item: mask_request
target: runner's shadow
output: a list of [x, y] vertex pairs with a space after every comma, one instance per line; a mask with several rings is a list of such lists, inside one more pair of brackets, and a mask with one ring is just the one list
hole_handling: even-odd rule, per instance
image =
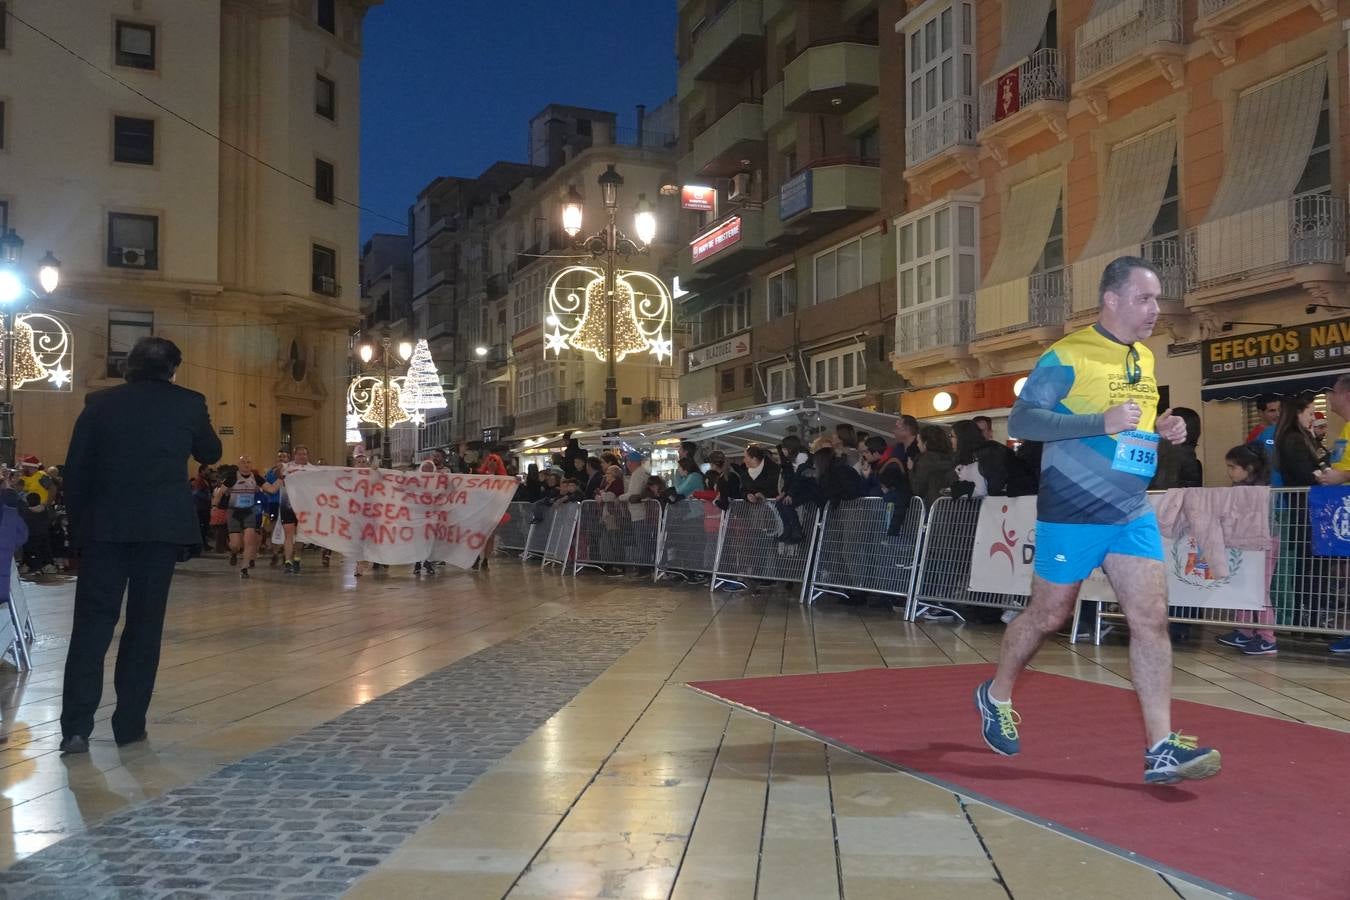
[[[868, 755], [917, 774], [955, 783], [958, 787], [973, 781], [1041, 781], [1051, 784], [1080, 784], [1143, 795], [1170, 804], [1198, 801], [1200, 796], [1178, 785], [1152, 785], [1141, 782], [1128, 782], [1107, 777], [1026, 767], [1004, 761], [981, 744], [941, 742], [929, 744], [918, 750], [906, 749], [883, 752], [871, 751]], [[966, 763], [949, 758], [956, 754], [981, 756], [983, 761]]]

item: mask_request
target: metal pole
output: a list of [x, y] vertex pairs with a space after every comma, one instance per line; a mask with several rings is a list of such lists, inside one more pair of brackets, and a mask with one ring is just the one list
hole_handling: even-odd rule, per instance
[[606, 305], [607, 347], [606, 359], [607, 363], [607, 373], [605, 391], [605, 414], [602, 428], [607, 430], [619, 427], [615, 354], [615, 331], [616, 279], [615, 275], [617, 242], [616, 209], [608, 209], [609, 221], [606, 233], [606, 260], [605, 283]]
[[381, 443], [381, 456], [384, 468], [392, 468], [390, 456], [390, 391], [388, 357], [388, 344], [386, 340], [382, 355], [383, 379], [383, 425]]
[[5, 310], [3, 315], [5, 366], [5, 394], [4, 411], [5, 465], [12, 470], [16, 464], [16, 440], [13, 399], [13, 375], [15, 346], [14, 323], [14, 313], [10, 310]]

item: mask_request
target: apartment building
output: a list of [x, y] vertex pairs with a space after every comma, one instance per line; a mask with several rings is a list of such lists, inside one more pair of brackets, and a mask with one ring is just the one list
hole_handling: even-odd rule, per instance
[[1145, 256], [1162, 272], [1163, 315], [1151, 341], [1164, 405], [1188, 406], [1202, 413], [1202, 456], [1212, 480], [1221, 480], [1223, 453], [1245, 438], [1255, 395], [1324, 387], [1350, 367], [1346, 295], [1345, 188], [1347, 38], [1335, 3], [1300, 0], [1030, 0], [1016, 4], [932, 0], [914, 4], [887, 24], [904, 40], [905, 212], [892, 219], [898, 282], [894, 366], [915, 388], [902, 397], [902, 409], [924, 419], [1006, 413], [1023, 375], [1051, 342], [1095, 318], [1098, 279], [1107, 260], [1124, 253]]
[[811, 396], [877, 409], [894, 409], [902, 383], [889, 362], [894, 332], [895, 260], [889, 221], [903, 209], [904, 185], [884, 173], [901, 171], [903, 134], [894, 111], [903, 108], [900, 39], [890, 27], [903, 3], [803, 0], [688, 0], [680, 4], [678, 37], [682, 185], [699, 187], [687, 196], [684, 226], [687, 243], [680, 255], [681, 313], [692, 332], [682, 371], [681, 394], [693, 412], [711, 412]]
[[[599, 230], [607, 219], [597, 178], [612, 164], [624, 181], [619, 193], [619, 228], [632, 234], [632, 214], [640, 195], [653, 202], [666, 229], [675, 228], [675, 202], [662, 199], [662, 188], [674, 182], [673, 132], [673, 106], [639, 111], [636, 126], [621, 127], [614, 112], [553, 104], [544, 108], [527, 124], [529, 163], [497, 163], [475, 179], [440, 178], [423, 190], [413, 210], [413, 316], [417, 332], [430, 338], [434, 356], [454, 391], [450, 412], [428, 422], [423, 446], [491, 443], [508, 439], [526, 443], [537, 453], [547, 452], [563, 431], [598, 427], [603, 407], [605, 365], [572, 349], [545, 355], [545, 331], [549, 329], [546, 290], [552, 276], [564, 265], [585, 264], [562, 229], [562, 207], [573, 189], [583, 197], [583, 236]], [[668, 357], [664, 365], [628, 359], [617, 366], [622, 424], [681, 417], [674, 366]], [[673, 231], [666, 231], [647, 252], [621, 265], [657, 274], [670, 283]]]
[[[59, 463], [85, 393], [119, 383], [122, 361], [136, 338], [152, 333], [173, 339], [185, 353], [178, 382], [206, 394], [228, 458], [244, 453], [261, 456], [290, 441], [304, 441], [318, 457], [341, 458], [348, 334], [358, 315], [357, 240], [359, 72], [362, 17], [379, 0], [320, 0], [299, 5], [255, 0], [82, 0], [7, 0], [0, 61], [0, 223], [26, 240], [25, 264], [50, 249], [64, 263], [62, 287], [45, 305], [70, 328], [73, 380], [62, 390], [21, 390], [17, 402], [19, 450]], [[82, 64], [53, 41], [60, 41], [93, 64]]]

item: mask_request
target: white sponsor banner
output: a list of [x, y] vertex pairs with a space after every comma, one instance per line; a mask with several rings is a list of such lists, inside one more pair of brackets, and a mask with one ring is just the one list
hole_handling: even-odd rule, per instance
[[[972, 556], [970, 588], [974, 591], [1030, 596], [1035, 551], [1036, 497], [1003, 498], [991, 497], [982, 501]], [[1217, 578], [1192, 537], [1186, 531], [1171, 539], [1163, 538], [1169, 606], [1257, 610], [1263, 608], [1266, 596], [1265, 571], [1265, 552], [1228, 548], [1229, 577]], [[1084, 582], [1081, 599], [1114, 603], [1116, 597], [1100, 568]]]
[[466, 568], [472, 564], [502, 519], [519, 483], [512, 477], [410, 472], [395, 470], [312, 466], [291, 474], [286, 479], [287, 494], [298, 519], [297, 540], [328, 548], [355, 559], [393, 565], [435, 560]]
[[989, 497], [981, 501], [971, 565], [970, 590], [983, 592], [1030, 595], [1035, 548], [1036, 496], [1018, 497]]

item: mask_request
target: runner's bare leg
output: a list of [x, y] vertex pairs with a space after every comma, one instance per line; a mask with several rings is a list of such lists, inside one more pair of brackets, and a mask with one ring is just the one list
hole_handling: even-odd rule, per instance
[[1071, 614], [1079, 593], [1080, 583], [1062, 584], [1047, 581], [1033, 575], [1032, 597], [1026, 609], [1008, 625], [1002, 641], [997, 673], [990, 687], [990, 695], [999, 701], [1010, 700], [1016, 679], [1038, 651], [1047, 637], [1055, 632]]
[[1161, 561], [1110, 553], [1105, 559], [1103, 567], [1129, 626], [1131, 680], [1140, 702], [1150, 748], [1171, 733], [1172, 646], [1168, 635], [1166, 571]]

